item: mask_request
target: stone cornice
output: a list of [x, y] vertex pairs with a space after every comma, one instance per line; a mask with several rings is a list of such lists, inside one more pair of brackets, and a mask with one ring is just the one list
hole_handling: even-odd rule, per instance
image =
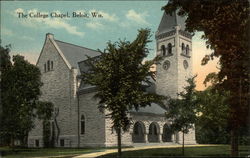
[[191, 56], [181, 53], [180, 55], [185, 56], [183, 57], [191, 58]]
[[192, 35], [189, 33], [185, 31], [181, 30], [179, 30], [179, 34], [190, 39], [192, 39]]
[[155, 35], [155, 37], [157, 40], [160, 39], [170, 36], [174, 35], [176, 32], [176, 30], [172, 30], [172, 31], [167, 32]]

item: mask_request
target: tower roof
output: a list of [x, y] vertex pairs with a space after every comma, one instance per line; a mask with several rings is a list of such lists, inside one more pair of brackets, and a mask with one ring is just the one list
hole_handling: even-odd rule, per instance
[[185, 17], [182, 17], [176, 14], [178, 13], [176, 11], [171, 13], [172, 14], [168, 14], [164, 11], [160, 24], [158, 27], [157, 33], [155, 34], [159, 35], [163, 33], [165, 33], [171, 31], [175, 29], [175, 26], [180, 26], [180, 29], [184, 31], [185, 31], [185, 19], [186, 21]]

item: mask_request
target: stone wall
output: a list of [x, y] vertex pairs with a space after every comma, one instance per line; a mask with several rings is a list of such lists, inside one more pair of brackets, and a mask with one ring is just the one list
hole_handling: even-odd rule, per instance
[[[63, 59], [58, 52], [53, 42], [53, 35], [47, 34], [46, 40], [37, 63], [37, 65], [41, 71], [42, 75], [41, 79], [43, 83], [41, 90], [42, 94], [40, 98], [41, 101], [49, 101], [54, 104], [55, 108], [59, 108], [59, 114], [57, 118], [58, 125], [60, 129], [60, 134], [58, 142], [56, 142], [56, 146], [59, 146], [60, 139], [65, 139], [64, 144], [69, 147], [76, 147], [77, 144], [75, 142], [77, 136], [75, 130], [76, 128], [74, 123], [76, 119], [72, 119], [76, 116], [76, 97], [72, 95], [73, 93], [73, 85], [72, 81], [74, 81], [76, 77], [75, 70], [70, 70]], [[29, 133], [29, 146], [34, 147], [34, 140], [39, 139], [40, 146], [43, 146], [42, 139], [42, 126], [41, 121], [37, 120], [35, 122], [36, 127]], [[53, 69], [45, 72], [44, 67], [44, 63], [47, 67], [47, 60], [53, 61]]]
[[[191, 39], [179, 34], [179, 30], [180, 28], [181, 27], [177, 26], [175, 32], [175, 34], [173, 34], [167, 37], [161, 39], [157, 39], [157, 54], [162, 56], [163, 58], [157, 66], [156, 87], [157, 87], [156, 92], [159, 94], [169, 96], [174, 98], [178, 96], [176, 94], [181, 92], [185, 89], [183, 89], [187, 84], [186, 80], [191, 77], [192, 77], [192, 56], [193, 58], [192, 49], [192, 41]], [[194, 144], [196, 143], [195, 138], [195, 132], [193, 128], [188, 134], [185, 134], [185, 144]], [[167, 55], [163, 56], [161, 49], [161, 45], [165, 45], [167, 51], [167, 46], [168, 42], [172, 44], [172, 55]], [[177, 134], [173, 136], [176, 142], [178, 143], [182, 143], [182, 133], [177, 133]], [[183, 42], [185, 46], [189, 45], [189, 54], [187, 55], [186, 56], [184, 52], [182, 52], [182, 44]], [[167, 70], [163, 69], [163, 65], [166, 60], [170, 61], [170, 66]], [[183, 65], [184, 60], [186, 60], [188, 64], [188, 68], [184, 68], [184, 63]]]
[[90, 93], [80, 94], [79, 98], [80, 112], [79, 117], [81, 117], [81, 115], [84, 115], [85, 119], [85, 133], [80, 135], [80, 147], [88, 147], [105, 146], [105, 115], [99, 111], [98, 106], [98, 100], [94, 99], [93, 97], [95, 93], [91, 92], [93, 93]]
[[[159, 39], [157, 42], [157, 50], [158, 50], [157, 54], [162, 56], [162, 59], [158, 65], [157, 63], [156, 71], [157, 69], [156, 82], [156, 92], [161, 95], [168, 95], [172, 97], [176, 97], [177, 96], [176, 94], [178, 87], [177, 83], [178, 77], [177, 68], [178, 62], [177, 57], [178, 57], [177, 53], [178, 47], [176, 43], [176, 39], [175, 35], [173, 35], [162, 39]], [[163, 44], [166, 48], [166, 53], [168, 53], [167, 50], [168, 43], [171, 43], [172, 45], [172, 54], [168, 54], [164, 56], [163, 55], [161, 51], [161, 47]], [[166, 71], [163, 67], [164, 62], [165, 62], [168, 61], [170, 62], [170, 65], [168, 69]]]
[[[187, 86], [187, 84], [186, 80], [191, 77], [192, 77], [192, 70], [193, 65], [192, 60], [193, 56], [192, 51], [192, 43], [191, 39], [188, 38], [179, 34], [177, 35], [178, 39], [178, 66], [177, 64], [178, 70], [178, 83], [177, 81], [178, 89], [178, 93], [182, 92], [184, 90], [183, 87]], [[189, 45], [189, 55], [184, 55], [185, 52], [182, 52], [182, 42], [185, 46]], [[188, 64], [188, 67], [186, 68], [184, 68], [184, 60], [186, 60]]]
[[[113, 146], [117, 146], [117, 135], [116, 131], [112, 128], [112, 120], [110, 118], [106, 118], [105, 121], [105, 146], [108, 147]], [[122, 136], [121, 143], [122, 141], [122, 146], [131, 146], [132, 144], [131, 129], [127, 130], [129, 131], [123, 132], [122, 131]]]

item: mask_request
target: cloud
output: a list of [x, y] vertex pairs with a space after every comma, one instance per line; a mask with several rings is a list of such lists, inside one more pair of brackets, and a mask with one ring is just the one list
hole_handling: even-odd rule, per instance
[[32, 64], [34, 64], [35, 65], [37, 61], [39, 54], [38, 52], [34, 52], [28, 51], [30, 52], [12, 52], [11, 51], [10, 56], [13, 57], [13, 55], [17, 55], [18, 54], [22, 56], [24, 56], [25, 60], [26, 60]]
[[102, 11], [98, 11], [94, 9], [89, 11], [90, 15], [92, 14], [90, 13], [97, 12], [99, 14], [100, 14], [104, 17], [101, 19], [103, 19], [110, 22], [116, 22], [120, 19], [115, 15], [117, 14], [112, 14], [112, 15], [106, 12]]
[[27, 36], [22, 36], [19, 38], [26, 40], [34, 40], [34, 38]]
[[102, 11], [98, 12], [102, 15], [105, 20], [112, 22], [118, 21], [118, 17], [114, 14], [111, 15], [105, 12]]
[[80, 36], [81, 37], [85, 36], [84, 35], [84, 32], [77, 31], [77, 27], [75, 26], [73, 26], [60, 19], [57, 19], [53, 20], [49, 18], [49, 19], [44, 20], [44, 23], [51, 28], [56, 28], [54, 29], [61, 28], [65, 29], [68, 33]]
[[103, 29], [104, 25], [98, 22], [92, 22], [94, 21], [86, 23], [86, 26], [92, 29]]
[[3, 27], [1, 31], [2, 36], [3, 35], [10, 36], [14, 35], [13, 31], [4, 27]]
[[[102, 18], [90, 18], [91, 20], [85, 24], [87, 27], [92, 29], [99, 30], [103, 29], [106, 26], [102, 23], [106, 23], [103, 21], [113, 22], [117, 22], [119, 20], [117, 16], [114, 14], [112, 14], [112, 15], [106, 12], [102, 11], [98, 11], [94, 9], [89, 11], [89, 15], [90, 15], [95, 12], [98, 14], [101, 14], [102, 16]], [[83, 13], [85, 12], [83, 11], [78, 11]]]
[[[49, 15], [47, 18], [44, 16], [45, 17], [33, 18], [25, 18], [19, 19], [19, 21], [22, 25], [27, 27], [38, 28], [47, 27], [57, 29], [63, 29], [67, 31], [68, 33], [76, 35], [82, 37], [84, 36], [84, 32], [80, 32], [77, 27], [70, 24], [66, 21], [64, 19], [58, 18], [51, 18]], [[35, 13], [33, 14], [40, 13], [41, 15], [47, 15], [50, 13], [46, 12], [38, 11], [37, 9], [33, 9], [27, 11], [28, 14], [32, 12]], [[20, 12], [27, 13], [21, 8], [19, 8], [15, 10], [15, 16], [17, 16], [17, 13]], [[60, 11], [59, 11], [55, 11], [53, 12], [60, 13]], [[65, 19], [67, 19], [66, 17]]]
[[142, 13], [138, 13], [132, 9], [128, 11], [126, 15], [126, 17], [127, 19], [136, 23], [147, 25], [149, 25], [149, 24], [145, 19], [146, 16], [148, 16], [146, 12]]
[[18, 13], [24, 13], [24, 10], [21, 8], [17, 8], [14, 13], [15, 13], [15, 15]]

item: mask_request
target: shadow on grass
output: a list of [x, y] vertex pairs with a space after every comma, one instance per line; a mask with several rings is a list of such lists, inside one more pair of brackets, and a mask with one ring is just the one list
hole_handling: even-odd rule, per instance
[[[137, 157], [142, 158], [157, 157], [155, 158], [178, 157], [183, 157], [182, 155], [182, 148], [180, 147], [176, 147], [178, 148], [162, 148], [150, 149], [146, 149], [134, 151], [126, 151], [122, 152], [122, 158], [132, 158]], [[219, 157], [230, 157], [230, 146], [228, 145], [219, 145], [218, 146], [214, 146], [194, 147], [186, 147], [185, 150], [185, 155], [184, 157], [214, 157], [212, 158]], [[97, 157], [99, 158], [115, 158], [117, 157], [117, 153], [113, 153], [111, 154], [104, 155], [102, 156]], [[250, 146], [242, 146], [239, 148], [244, 150], [248, 149], [249, 151], [250, 147]], [[243, 157], [245, 157], [249, 154], [246, 153], [242, 155], [239, 156]], [[250, 150], [249, 153], [250, 155]]]
[[[69, 158], [74, 156], [96, 152], [100, 152], [104, 151], [108, 149], [116, 149], [117, 147], [96, 148], [91, 147], [81, 148], [29, 148], [17, 147], [13, 148], [7, 147], [0, 147], [0, 157], [9, 158], [20, 158], [39, 157], [43, 157], [48, 156], [50, 157], [61, 156], [64, 158]], [[131, 147], [123, 147], [126, 148], [133, 148]]]
[[4, 157], [5, 158], [19, 158], [36, 157], [40, 157], [47, 156], [51, 157], [55, 156], [64, 155], [68, 157], [76, 156], [82, 154], [90, 153], [95, 152], [100, 152], [106, 150], [103, 148], [12, 148], [0, 148], [0, 155]]

